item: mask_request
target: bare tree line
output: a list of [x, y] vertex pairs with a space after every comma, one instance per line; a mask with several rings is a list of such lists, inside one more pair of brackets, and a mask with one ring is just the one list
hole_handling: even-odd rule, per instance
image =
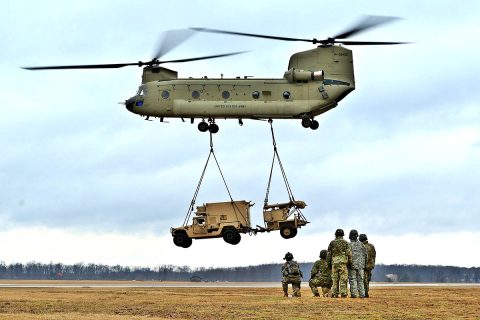
[[[90, 264], [79, 263], [71, 265], [56, 263], [45, 264], [36, 262], [6, 264], [0, 261], [0, 279], [38, 280], [131, 280], [144, 281], [148, 280], [161, 281], [189, 281], [193, 278], [203, 281], [226, 281], [237, 282], [254, 281], [271, 282], [281, 281], [281, 264], [265, 264], [253, 266], [220, 268], [191, 268], [187, 266], [161, 265], [155, 268], [145, 267], [113, 266], [89, 263]], [[381, 264], [376, 266], [373, 273], [373, 281], [424, 282], [451, 283], [480, 283], [480, 267], [474, 267], [470, 268], [450, 266], [400, 265], [385, 265]], [[307, 277], [312, 267], [313, 263], [301, 263], [301, 268]]]

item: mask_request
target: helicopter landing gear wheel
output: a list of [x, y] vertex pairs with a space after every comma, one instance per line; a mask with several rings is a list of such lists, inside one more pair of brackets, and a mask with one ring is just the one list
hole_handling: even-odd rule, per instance
[[209, 126], [205, 121], [201, 121], [198, 125], [198, 130], [202, 132], [207, 132], [205, 131], [209, 130]]
[[311, 125], [312, 121], [309, 117], [305, 116], [302, 119], [301, 123], [304, 128], [309, 128]]
[[209, 132], [212, 133], [217, 133], [219, 130], [219, 128], [217, 124], [213, 123], [211, 123], [208, 127]]
[[317, 130], [319, 128], [319, 124], [317, 120], [312, 120], [310, 124], [310, 128], [313, 130]]

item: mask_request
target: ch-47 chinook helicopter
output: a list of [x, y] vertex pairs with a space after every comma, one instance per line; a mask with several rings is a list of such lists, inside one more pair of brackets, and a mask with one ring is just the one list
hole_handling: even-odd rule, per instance
[[[24, 67], [29, 70], [118, 68], [128, 66], [136, 66], [143, 67], [142, 83], [136, 95], [126, 100], [125, 105], [130, 112], [144, 116], [147, 120], [151, 117], [158, 117], [162, 122], [167, 118], [190, 118], [192, 124], [195, 119], [201, 119], [197, 128], [202, 132], [218, 133], [219, 128], [215, 121], [219, 119], [238, 119], [240, 125], [244, 124], [242, 119], [301, 119], [302, 126], [306, 128], [317, 129], [319, 124], [315, 117], [337, 106], [342, 99], [355, 89], [355, 84], [352, 51], [339, 45], [382, 45], [401, 44], [406, 42], [348, 41], [344, 40], [362, 31], [395, 19], [391, 17], [368, 16], [349, 29], [335, 36], [320, 40], [283, 37], [200, 28], [168, 31], [154, 58], [147, 62], [108, 64]], [[309, 42], [318, 46], [313, 49], [296, 53], [291, 56], [283, 78], [258, 79], [246, 77], [242, 78], [178, 78], [177, 72], [160, 66], [165, 63], [185, 62], [230, 56], [244, 52], [238, 52], [193, 58], [164, 61], [158, 59], [185, 40], [195, 31], [225, 34], [288, 41], [298, 41]]]

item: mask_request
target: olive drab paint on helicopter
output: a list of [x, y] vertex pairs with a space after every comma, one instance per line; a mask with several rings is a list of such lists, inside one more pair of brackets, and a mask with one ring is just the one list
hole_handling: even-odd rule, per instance
[[[116, 63], [77, 65], [22, 67], [28, 70], [97, 69], [110, 69], [131, 66], [143, 67], [142, 83], [136, 95], [124, 101], [127, 110], [145, 117], [158, 117], [162, 122], [164, 118], [189, 118], [193, 124], [195, 118], [201, 119], [197, 128], [203, 132], [217, 133], [219, 129], [215, 119], [238, 119], [241, 126], [243, 123], [242, 119], [301, 119], [302, 126], [306, 128], [317, 129], [319, 124], [315, 117], [335, 107], [346, 96], [355, 89], [352, 52], [341, 45], [387, 45], [404, 44], [408, 42], [345, 40], [361, 32], [398, 19], [394, 17], [374, 16], [366, 16], [358, 22], [343, 32], [324, 39], [309, 39], [238, 32], [214, 29], [198, 28], [171, 30], [165, 32], [164, 37], [151, 60], [126, 63]], [[159, 66], [168, 63], [179, 63], [225, 57], [245, 53], [245, 51], [190, 58], [167, 60], [160, 60], [165, 54], [193, 35], [196, 32], [202, 32], [252, 37], [274, 40], [307, 42], [319, 46], [313, 49], [293, 54], [283, 78], [259, 79], [245, 77], [227, 78], [178, 78], [178, 72]]]
[[230, 118], [249, 119], [270, 118], [274, 119], [283, 118], [301, 118], [305, 116], [312, 118], [333, 108], [342, 98], [355, 89], [352, 52], [344, 47], [335, 46], [320, 46], [314, 49], [294, 54], [290, 59], [288, 69], [283, 78], [272, 79], [232, 78], [178, 78], [175, 71], [160, 67], [144, 67], [143, 83], [140, 87], [137, 95], [127, 100], [127, 109], [132, 112], [144, 116], [166, 118]]

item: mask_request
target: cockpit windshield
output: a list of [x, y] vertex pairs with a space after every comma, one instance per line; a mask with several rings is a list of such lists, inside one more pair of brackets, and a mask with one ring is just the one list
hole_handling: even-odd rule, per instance
[[147, 86], [145, 85], [141, 85], [138, 90], [137, 93], [138, 96], [146, 96], [147, 94]]

